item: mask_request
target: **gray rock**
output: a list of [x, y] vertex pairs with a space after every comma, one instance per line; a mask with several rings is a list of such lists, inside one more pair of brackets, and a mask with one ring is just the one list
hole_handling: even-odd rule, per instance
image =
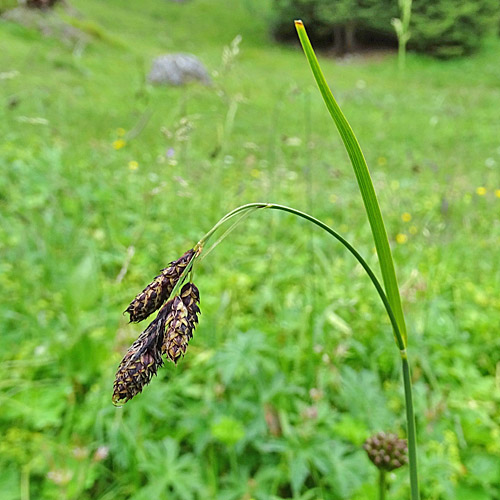
[[159, 56], [153, 62], [151, 70], [148, 76], [148, 81], [154, 84], [172, 85], [177, 86], [183, 85], [190, 81], [198, 81], [209, 86], [212, 82], [207, 70], [198, 58], [191, 54], [178, 53]]

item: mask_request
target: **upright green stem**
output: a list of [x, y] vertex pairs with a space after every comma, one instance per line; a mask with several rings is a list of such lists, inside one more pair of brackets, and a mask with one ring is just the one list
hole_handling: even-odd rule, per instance
[[379, 469], [379, 500], [385, 500], [386, 484], [386, 471], [383, 469]]
[[[367, 164], [357, 139], [350, 125], [335, 99], [326, 81], [302, 21], [295, 21], [297, 32], [306, 57], [324, 101], [341, 137], [351, 162], [357, 181], [371, 228], [378, 256], [384, 284], [390, 306], [397, 319], [398, 332], [395, 331], [396, 341], [401, 352], [405, 393], [410, 470], [411, 500], [419, 500], [418, 478], [417, 469], [416, 436], [409, 366], [405, 348], [407, 339], [406, 328], [399, 289], [387, 234], [376, 194]], [[411, 10], [411, 1], [405, 0], [410, 7], [405, 19], [409, 24], [409, 14]], [[403, 349], [399, 341], [400, 334], [403, 339]]]
[[411, 496], [412, 499], [419, 499], [418, 475], [417, 460], [416, 431], [414, 409], [412, 394], [412, 389], [410, 369], [409, 363], [406, 351], [401, 351], [403, 377], [405, 397], [407, 428], [408, 449], [409, 457]]

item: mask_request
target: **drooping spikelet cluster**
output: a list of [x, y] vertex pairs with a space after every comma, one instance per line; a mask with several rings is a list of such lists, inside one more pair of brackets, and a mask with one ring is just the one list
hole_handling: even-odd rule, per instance
[[377, 468], [389, 471], [399, 468], [408, 463], [407, 450], [407, 440], [399, 439], [396, 434], [380, 432], [370, 437], [365, 442], [363, 446], [369, 458]]
[[166, 269], [131, 302], [126, 311], [130, 314], [130, 321], [140, 321], [161, 307], [157, 316], [127, 351], [118, 368], [115, 379], [112, 400], [115, 405], [122, 404], [126, 402], [142, 391], [163, 364], [162, 354], [166, 354], [167, 358], [176, 363], [186, 351], [189, 340], [193, 337], [193, 333], [197, 323], [200, 310], [198, 306], [199, 300], [199, 292], [194, 284], [187, 282], [176, 295], [165, 302], [175, 288], [183, 273], [195, 255], [195, 250], [189, 250], [179, 259], [170, 263]]

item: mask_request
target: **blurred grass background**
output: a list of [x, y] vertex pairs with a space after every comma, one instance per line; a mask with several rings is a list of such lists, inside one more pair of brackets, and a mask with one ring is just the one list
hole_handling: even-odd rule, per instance
[[[376, 266], [370, 234], [350, 165], [298, 46], [278, 46], [269, 38], [270, 3], [264, 0], [233, 2], [200, 0], [184, 3], [145, 0], [139, 4], [74, 0], [70, 3], [80, 11], [79, 25], [94, 35], [90, 43], [71, 46], [10, 22], [1, 21], [0, 140], [0, 317], [3, 349], [0, 354], [0, 488], [2, 499], [206, 499], [361, 499], [374, 497], [376, 474], [360, 446], [366, 437], [379, 429], [404, 434], [403, 398], [397, 353], [385, 314], [367, 278], [336, 242], [284, 214], [259, 213], [246, 220], [197, 268], [196, 281], [201, 293], [202, 318], [185, 359], [176, 367], [168, 365], [142, 394], [119, 410], [110, 405], [114, 373], [123, 353], [141, 331], [142, 325], [128, 325], [121, 311], [158, 271], [193, 245], [227, 210], [250, 201], [273, 201], [306, 210], [339, 230]], [[393, 248], [407, 319], [415, 385], [423, 499], [500, 499], [500, 293], [498, 243], [500, 235], [499, 40], [491, 38], [476, 56], [445, 62], [410, 54], [404, 76], [397, 71], [396, 55], [388, 52], [340, 59], [322, 57], [325, 74], [359, 139], [371, 168]], [[153, 88], [144, 83], [153, 56], [178, 51], [195, 53], [215, 75], [213, 87]], [[391, 498], [408, 498], [406, 470], [393, 474]], [[239, 52], [223, 59], [223, 49], [240, 35]]]

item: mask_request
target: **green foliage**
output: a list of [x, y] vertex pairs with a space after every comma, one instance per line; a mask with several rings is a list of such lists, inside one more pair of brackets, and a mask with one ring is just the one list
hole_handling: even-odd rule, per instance
[[368, 30], [386, 33], [390, 31], [391, 19], [399, 14], [397, 4], [389, 0], [380, 1], [374, 0], [301, 0], [297, 2], [290, 0], [279, 0], [274, 3], [275, 16], [273, 30], [279, 37], [290, 32], [289, 22], [295, 19], [301, 19], [307, 27], [312, 39], [327, 44], [334, 42], [339, 46], [339, 40], [343, 35], [343, 30], [350, 25], [357, 33]]
[[[116, 46], [95, 39], [78, 51], [12, 23], [0, 22], [0, 37], [9, 49], [0, 53], [0, 137], [0, 331], [0, 490], [2, 499], [107, 500], [118, 498], [216, 498], [226, 500], [294, 498], [367, 499], [376, 496], [376, 474], [360, 447], [365, 437], [389, 423], [392, 430], [402, 434], [404, 399], [388, 321], [368, 280], [340, 247], [333, 249], [329, 238], [284, 214], [255, 214], [241, 225], [203, 261], [195, 275], [203, 313], [186, 357], [175, 367], [166, 365], [143, 393], [119, 410], [111, 406], [112, 379], [122, 355], [141, 330], [120, 315], [132, 298], [167, 262], [178, 257], [217, 221], [222, 212], [246, 202], [265, 199], [305, 208], [356, 242], [372, 266], [377, 264], [348, 161], [307, 71], [301, 51], [269, 45], [266, 16], [256, 16], [242, 4], [216, 0], [179, 3], [149, 0], [123, 8], [123, 1], [71, 0], [88, 19], [127, 44]], [[443, 63], [409, 53], [405, 77], [399, 77], [393, 57], [378, 61], [358, 59], [342, 66], [325, 59], [325, 71], [362, 142], [380, 198], [403, 292], [413, 358], [423, 498], [438, 500], [499, 497], [500, 442], [497, 364], [500, 359], [498, 245], [499, 237], [498, 132], [489, 125], [497, 120], [499, 43], [495, 41], [474, 57]], [[166, 51], [194, 51], [210, 69], [220, 71], [213, 88], [149, 88], [142, 79], [152, 57]], [[391, 478], [391, 499], [408, 499], [407, 475], [402, 471]], [[240, 33], [240, 54], [222, 74], [222, 51]], [[367, 403], [381, 409], [367, 419]], [[112, 146], [121, 136], [127, 143], [118, 150]]]
[[324, 20], [319, 11], [322, 7], [322, 3], [315, 0], [299, 0], [295, 1], [287, 0], [276, 0], [273, 4], [272, 26], [273, 34], [278, 38], [292, 38], [296, 36], [293, 26], [294, 19], [301, 19], [307, 24], [311, 26], [312, 33], [315, 39], [324, 39], [331, 42], [333, 35], [333, 26], [325, 18]]
[[[426, 0], [413, 1], [410, 30], [411, 34], [410, 49], [440, 57], [451, 57], [465, 55], [477, 50], [484, 38], [493, 33], [497, 28], [500, 15], [500, 4], [495, 0], [441, 0], [430, 2]], [[346, 27], [349, 23], [353, 25], [356, 33], [368, 43], [372, 39], [377, 43], [384, 37], [388, 40], [395, 39], [391, 27], [391, 19], [399, 17], [398, 3], [391, 0], [378, 1], [374, 0], [305, 0], [298, 2], [287, 0], [281, 0], [274, 3], [276, 12], [274, 31], [279, 34], [288, 33], [290, 20], [300, 18], [309, 26], [313, 27], [311, 34], [313, 39], [331, 44], [335, 37], [339, 37], [339, 27]], [[378, 35], [373, 38], [374, 32]]]
[[17, 6], [18, 4], [18, 0], [0, 0], [0, 14], [5, 11], [13, 8]]
[[491, 34], [496, 28], [500, 14], [500, 3], [495, 0], [480, 0], [476, 1], [462, 0], [441, 0], [434, 2], [429, 2], [425, 0], [414, 0], [412, 6], [411, 30], [412, 34], [410, 46], [417, 50], [441, 57], [452, 57], [467, 54], [477, 49], [485, 35]]

